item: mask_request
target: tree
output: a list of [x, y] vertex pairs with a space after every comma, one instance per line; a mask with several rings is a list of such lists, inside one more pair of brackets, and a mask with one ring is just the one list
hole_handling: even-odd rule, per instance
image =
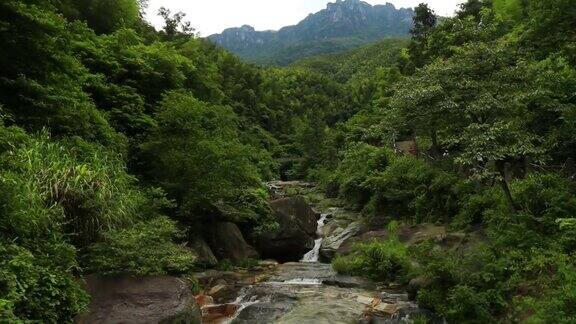
[[535, 132], [537, 128], [530, 128], [534, 111], [541, 111], [545, 114], [554, 114], [550, 111], [535, 109], [543, 103], [535, 104], [527, 100], [538, 86], [534, 82], [533, 75], [526, 66], [517, 62], [517, 58], [509, 48], [500, 48], [486, 44], [475, 44], [463, 47], [459, 54], [448, 60], [439, 60], [419, 71], [400, 86], [399, 90], [393, 99], [393, 107], [400, 110], [400, 114], [417, 134], [432, 134], [433, 152], [436, 145], [441, 145], [443, 151], [454, 157], [457, 163], [468, 168], [473, 176], [479, 179], [496, 178], [502, 186], [512, 209], [516, 208], [511, 196], [508, 183], [511, 177], [509, 165], [523, 165], [528, 158], [535, 162], [540, 161], [545, 155], [544, 134]]
[[491, 4], [491, 0], [469, 0], [459, 5], [460, 9], [457, 14], [459, 19], [463, 19], [470, 16], [473, 17], [477, 21], [479, 21], [481, 17], [481, 13], [482, 9]]
[[433, 10], [430, 9], [426, 3], [422, 3], [415, 8], [415, 14], [413, 18], [413, 26], [410, 32], [412, 36], [412, 40], [409, 46], [411, 59], [415, 67], [419, 68], [423, 66], [427, 63], [427, 38], [432, 29], [436, 26], [437, 20], [436, 16]]
[[158, 126], [153, 130], [149, 140], [141, 146], [142, 156], [145, 166], [144, 171], [149, 181], [165, 189], [169, 196], [178, 203], [178, 213], [183, 222], [196, 225], [212, 221], [219, 217], [235, 221], [252, 222], [252, 225], [259, 225], [267, 219], [267, 211], [266, 195], [261, 192], [261, 182], [258, 170], [252, 162], [250, 155], [255, 149], [240, 143], [236, 116], [230, 107], [209, 104], [198, 100], [188, 93], [181, 91], [167, 93], [160, 104], [161, 109], [156, 116]]
[[163, 32], [165, 36], [168, 40], [172, 40], [178, 36], [186, 36], [193, 35], [195, 30], [191, 25], [189, 21], [184, 20], [186, 14], [182, 12], [178, 12], [172, 15], [170, 10], [162, 6], [159, 10], [158, 15], [164, 19], [164, 23]]
[[146, 2], [142, 2], [135, 0], [61, 0], [55, 1], [60, 11], [68, 18], [86, 21], [90, 28], [99, 34], [111, 33], [121, 28], [134, 27], [139, 21], [141, 17], [141, 4], [146, 4]]

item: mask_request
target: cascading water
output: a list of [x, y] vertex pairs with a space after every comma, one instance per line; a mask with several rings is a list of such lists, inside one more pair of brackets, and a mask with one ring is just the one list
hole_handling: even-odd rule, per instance
[[[386, 294], [360, 279], [337, 274], [329, 263], [319, 263], [319, 255], [323, 240], [325, 223], [330, 215], [336, 215], [337, 207], [325, 209], [317, 223], [317, 231], [318, 237], [315, 241], [314, 248], [303, 256], [301, 262], [290, 262], [279, 265], [275, 272], [265, 281], [256, 283], [241, 290], [237, 299], [229, 304], [237, 307], [235, 313], [227, 318], [205, 322], [209, 324], [250, 323], [275, 323], [279, 324], [318, 323], [331, 323], [338, 324], [358, 322], [360, 318], [365, 319], [368, 311], [377, 304], [390, 304], [404, 311], [389, 316], [391, 321], [401, 323], [410, 323], [412, 315], [422, 313], [416, 305], [408, 301], [406, 294]], [[337, 283], [343, 283], [342, 287]]]
[[308, 263], [314, 263], [319, 261], [319, 254], [323, 239], [323, 235], [322, 230], [325, 224], [328, 214], [321, 214], [321, 216], [319, 220], [318, 221], [317, 234], [319, 238], [315, 240], [315, 244], [313, 249], [304, 255], [301, 261], [301, 262]]

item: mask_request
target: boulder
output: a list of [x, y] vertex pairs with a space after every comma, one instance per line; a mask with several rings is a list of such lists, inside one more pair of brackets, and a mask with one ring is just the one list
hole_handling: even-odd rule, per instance
[[425, 288], [429, 285], [429, 281], [425, 278], [423, 277], [418, 277], [411, 280], [410, 281], [407, 287], [408, 299], [412, 301], [416, 300], [418, 292], [423, 288]]
[[386, 241], [389, 237], [389, 233], [385, 229], [380, 231], [373, 231], [361, 234], [361, 235], [350, 237], [345, 238], [341, 244], [337, 248], [337, 254], [342, 255], [346, 255], [352, 253], [354, 244], [361, 242], [368, 242], [376, 240], [379, 241]]
[[322, 280], [322, 284], [328, 286], [334, 286], [342, 288], [359, 288], [370, 289], [375, 285], [372, 281], [357, 277], [348, 276], [344, 275], [335, 275], [335, 276]]
[[76, 319], [75, 323], [135, 323], [179, 323], [201, 323], [202, 314], [187, 282], [180, 278], [165, 276], [159, 276], [140, 278], [135, 278], [128, 276], [105, 277], [97, 275], [90, 275], [85, 280], [86, 289], [91, 296], [91, 300], [88, 313], [80, 316]]
[[[397, 234], [400, 241], [409, 245], [417, 244], [429, 239], [435, 239], [439, 243], [445, 240], [452, 245], [451, 241], [458, 240], [454, 237], [446, 234], [446, 230], [444, 226], [438, 226], [431, 224], [418, 224], [420, 225], [408, 226], [404, 226], [400, 227]], [[331, 243], [325, 239], [322, 246], [332, 244], [332, 248], [338, 246], [335, 254], [346, 255], [352, 252], [354, 244], [359, 242], [382, 241], [387, 241], [390, 237], [390, 233], [386, 230], [379, 230], [364, 232], [359, 226], [358, 229], [354, 235], [346, 237], [340, 244], [336, 243]], [[326, 258], [334, 253], [328, 246], [324, 252], [324, 260]], [[342, 233], [337, 230], [332, 234], [335, 238]], [[322, 255], [322, 248], [321, 250], [321, 257]]]
[[314, 241], [318, 224], [316, 224], [320, 215], [312, 210], [303, 197], [292, 197], [273, 201], [271, 204], [275, 212], [276, 219], [279, 225], [278, 229], [274, 231], [262, 234], [257, 240], [256, 245], [263, 257], [270, 258], [283, 262], [296, 261], [300, 260], [304, 254], [310, 251], [314, 246]]
[[273, 290], [266, 286], [254, 286], [244, 298], [247, 300], [258, 300], [259, 302], [252, 303], [241, 310], [237, 316], [232, 322], [234, 324], [272, 323], [276, 322], [281, 317], [293, 309], [298, 300], [296, 294], [292, 293], [282, 292], [277, 290]]
[[320, 250], [320, 257], [322, 261], [331, 261], [335, 257], [336, 253], [344, 242], [354, 236], [360, 231], [361, 227], [361, 222], [352, 222], [346, 228], [340, 227], [335, 230], [328, 236], [323, 239], [322, 244]]
[[190, 247], [198, 257], [197, 262], [198, 264], [211, 267], [218, 265], [218, 261], [207, 242], [201, 237], [195, 237], [190, 240]]
[[313, 210], [303, 197], [291, 197], [276, 200], [271, 202], [271, 207], [278, 213], [282, 214], [291, 218], [294, 223], [298, 225], [304, 232], [310, 235], [315, 235], [318, 226], [317, 222], [321, 215]]
[[214, 255], [221, 260], [227, 259], [233, 261], [238, 261], [249, 258], [253, 258], [255, 259], [259, 258], [258, 252], [250, 245], [245, 240], [240, 230], [235, 223], [228, 222], [214, 223], [208, 231], [208, 242]]

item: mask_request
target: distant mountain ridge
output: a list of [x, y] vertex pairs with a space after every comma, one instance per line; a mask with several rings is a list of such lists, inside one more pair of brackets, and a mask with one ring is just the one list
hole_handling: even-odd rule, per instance
[[208, 39], [253, 63], [285, 65], [307, 56], [340, 52], [354, 47], [388, 37], [402, 37], [407, 36], [412, 25], [412, 17], [414, 13], [412, 9], [397, 9], [393, 4], [377, 5], [373, 6], [360, 0], [339, 0], [328, 4], [326, 9], [310, 15], [296, 25], [285, 27], [277, 31], [257, 31], [252, 27], [247, 25], [237, 28], [228, 28], [220, 34], [210, 35]]

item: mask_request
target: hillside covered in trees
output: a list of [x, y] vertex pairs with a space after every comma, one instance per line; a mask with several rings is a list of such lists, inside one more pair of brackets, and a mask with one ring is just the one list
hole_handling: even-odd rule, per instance
[[[454, 17], [439, 20], [425, 4], [416, 7], [411, 40], [388, 40], [343, 54], [305, 58], [286, 68], [259, 68], [246, 63], [207, 40], [196, 38], [184, 14], [160, 10], [166, 26], [158, 32], [141, 18], [145, 0], [5, 0], [0, 3], [0, 271], [0, 322], [66, 323], [87, 310], [90, 297], [78, 280], [88, 274], [170, 275], [185, 277], [205, 266], [188, 243], [202, 237], [218, 222], [234, 223], [250, 243], [278, 228], [265, 181], [306, 179], [363, 216], [358, 220], [373, 230], [424, 223], [441, 224], [471, 242], [456, 248], [443, 248], [429, 241], [409, 247], [394, 239], [360, 242], [352, 254], [336, 256], [332, 265], [338, 272], [403, 284], [420, 277], [416, 303], [452, 323], [573, 323], [576, 319], [576, 165], [576, 6], [569, 0], [467, 0]], [[418, 151], [403, 155], [394, 150], [399, 141], [415, 141]]]

